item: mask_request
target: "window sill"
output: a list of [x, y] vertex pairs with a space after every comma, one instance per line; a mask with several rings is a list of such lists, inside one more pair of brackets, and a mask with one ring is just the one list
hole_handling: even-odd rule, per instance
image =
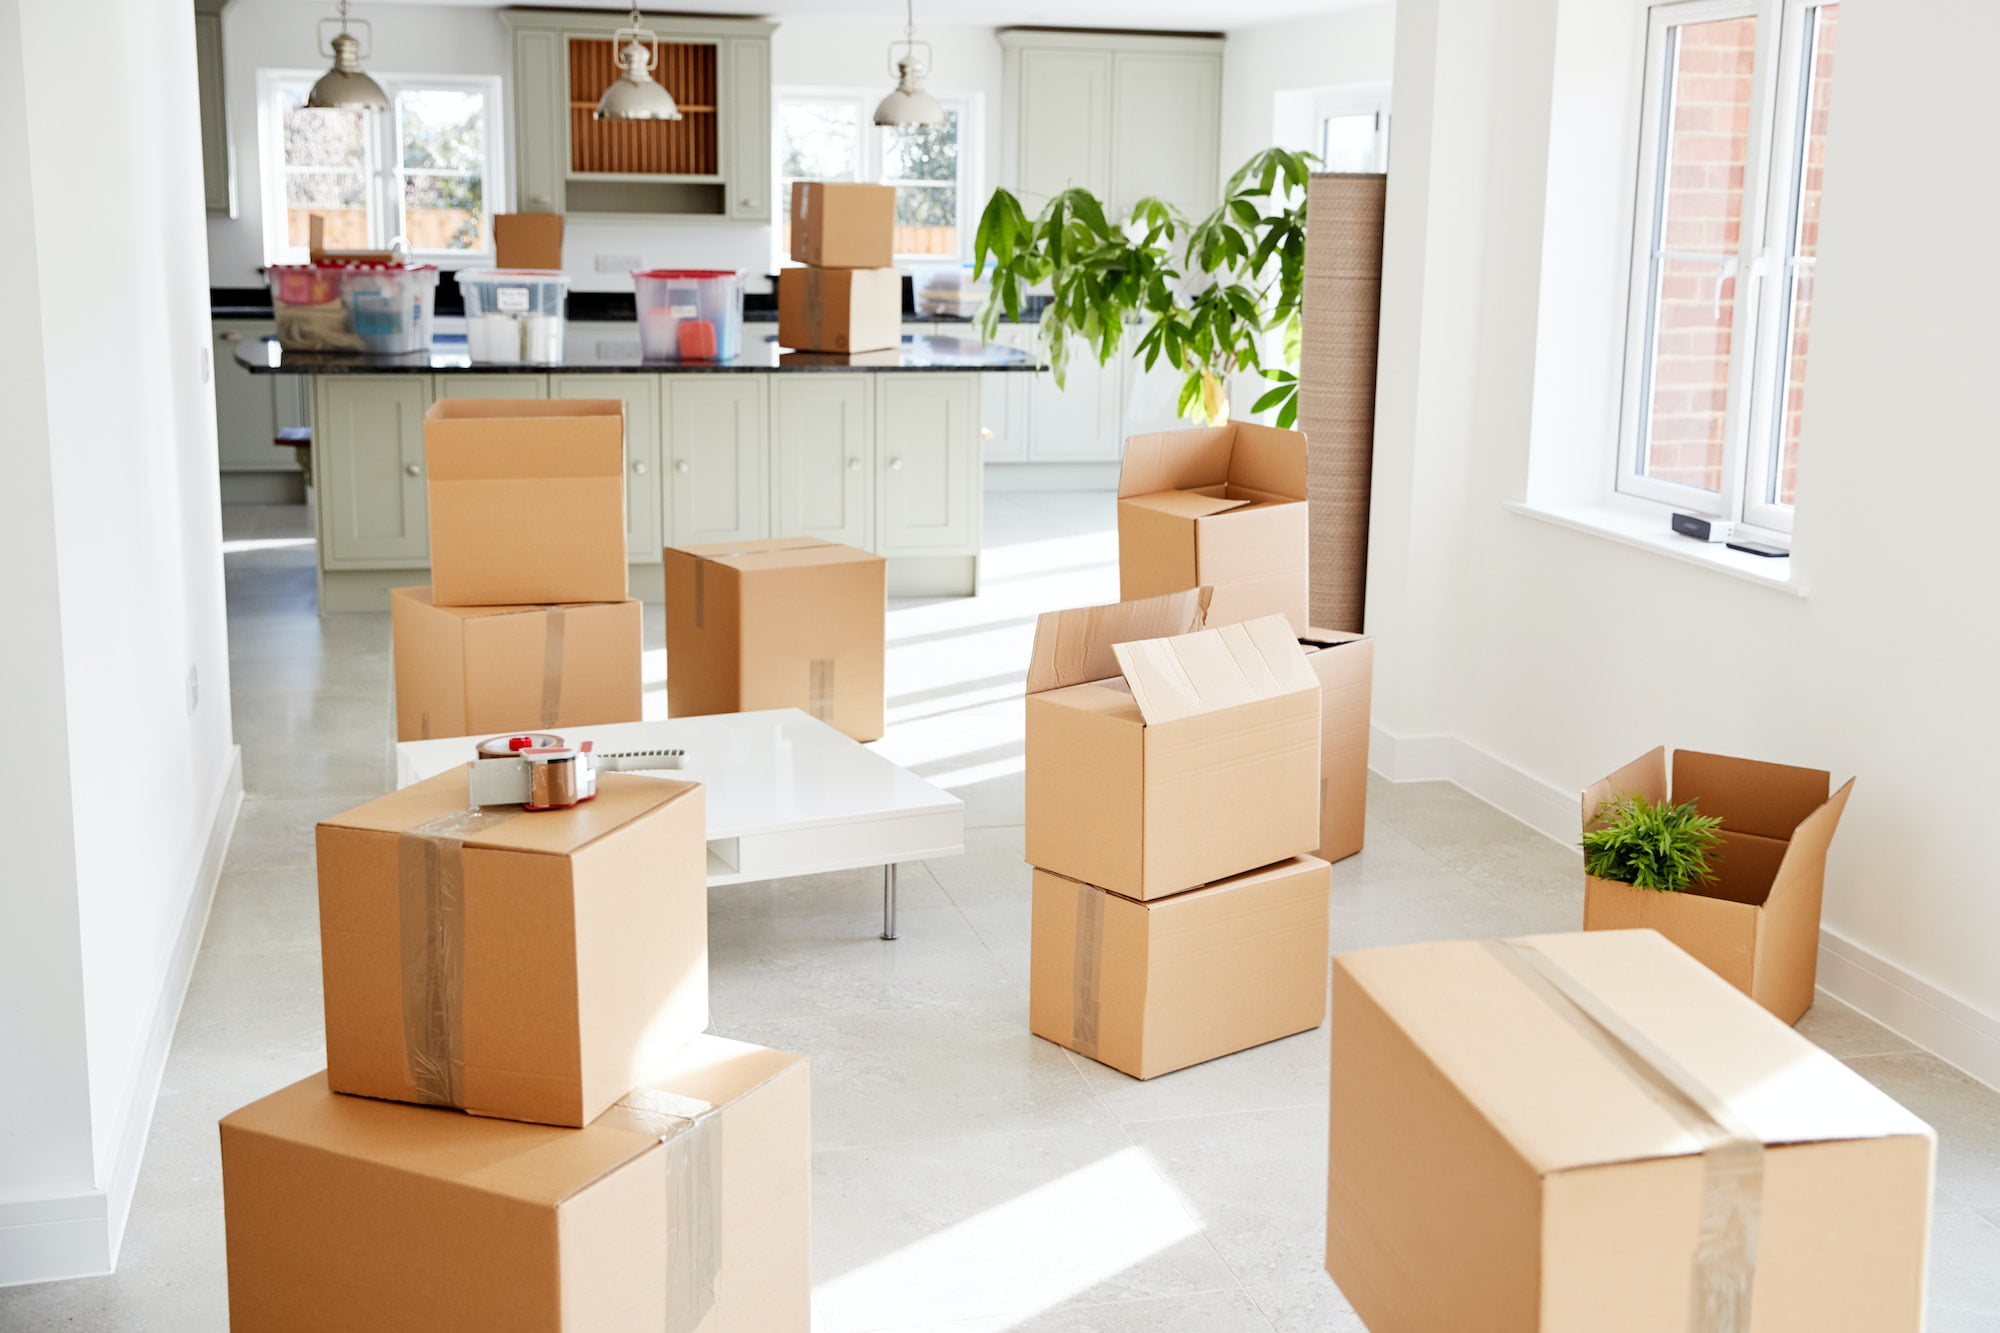
[[1766, 558], [1728, 549], [1724, 543], [1698, 542], [1667, 531], [1663, 516], [1657, 518], [1603, 505], [1542, 505], [1509, 501], [1503, 506], [1513, 513], [1581, 532], [1592, 534], [1800, 599], [1808, 595], [1808, 587], [1792, 578], [1791, 559]]

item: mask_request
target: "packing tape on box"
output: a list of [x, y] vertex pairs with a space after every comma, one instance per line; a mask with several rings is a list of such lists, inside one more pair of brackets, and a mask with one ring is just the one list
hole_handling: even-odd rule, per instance
[[1546, 954], [1523, 940], [1484, 940], [1486, 949], [1592, 1044], [1631, 1070], [1641, 1084], [1701, 1140], [1703, 1169], [1700, 1230], [1692, 1265], [1688, 1333], [1749, 1333], [1760, 1224], [1764, 1144], [1715, 1093]]
[[463, 841], [515, 818], [521, 811], [471, 808], [426, 821], [399, 833], [397, 848], [404, 1030], [410, 1076], [421, 1101], [456, 1107], [462, 1105], [464, 1064], [462, 1018], [464, 963], [464, 884], [462, 860]]
[[811, 659], [808, 664], [808, 713], [816, 719], [833, 725], [836, 711], [835, 670], [835, 659]]
[[542, 683], [540, 725], [546, 729], [558, 725], [561, 703], [565, 626], [565, 606], [551, 606], [546, 611], [543, 678]]
[[1099, 1040], [1100, 996], [1100, 977], [1102, 961], [1105, 893], [1088, 885], [1078, 884], [1072, 995], [1072, 1049], [1089, 1058], [1096, 1058]]
[[721, 1179], [719, 1127], [711, 1102], [641, 1087], [614, 1104], [597, 1123], [617, 1124], [657, 1136], [666, 1150], [667, 1333], [690, 1333], [701, 1324], [715, 1304], [720, 1266]]

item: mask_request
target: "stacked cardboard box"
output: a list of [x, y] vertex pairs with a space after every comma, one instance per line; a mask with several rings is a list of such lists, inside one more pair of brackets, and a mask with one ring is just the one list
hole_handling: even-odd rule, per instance
[[805, 1059], [708, 1034], [704, 790], [698, 783], [612, 773], [599, 776], [596, 798], [568, 809], [470, 808], [463, 766], [321, 823], [317, 836], [328, 1069], [228, 1115], [221, 1126], [232, 1328], [241, 1329], [443, 1328], [751, 1330], [804, 1327], [809, 1321], [809, 1115]]
[[1045, 614], [1038, 622], [1026, 704], [1026, 855], [1034, 868], [1030, 1023], [1034, 1033], [1141, 1079], [1316, 1027], [1322, 1019], [1330, 867], [1309, 852], [1320, 843], [1320, 682], [1283, 615], [1204, 630], [1208, 589], [1190, 589], [1138, 601]]
[[641, 720], [640, 604], [627, 596], [623, 403], [616, 400], [443, 399], [429, 408], [424, 424], [432, 584], [391, 594], [399, 740], [497, 733]]
[[790, 256], [806, 267], [786, 267], [779, 273], [779, 344], [809, 352], [860, 353], [896, 348], [901, 342], [902, 276], [893, 268], [895, 189], [889, 186], [798, 181], [792, 188], [790, 222]]

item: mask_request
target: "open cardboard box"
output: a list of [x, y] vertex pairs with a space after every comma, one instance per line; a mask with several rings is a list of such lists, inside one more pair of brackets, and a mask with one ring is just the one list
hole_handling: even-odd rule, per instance
[[1831, 775], [1823, 771], [1690, 751], [1669, 752], [1661, 746], [1583, 791], [1581, 809], [1584, 831], [1600, 826], [1596, 813], [1608, 799], [1638, 793], [1652, 801], [1693, 802], [1700, 813], [1720, 817], [1723, 842], [1714, 857], [1715, 881], [1678, 892], [1660, 892], [1586, 875], [1585, 930], [1655, 929], [1787, 1023], [1795, 1023], [1813, 1003], [1824, 875], [1828, 848], [1853, 786], [1852, 780], [1830, 795]]
[[1361, 851], [1364, 847], [1372, 692], [1373, 643], [1369, 635], [1307, 628], [1300, 636], [1300, 643], [1321, 686], [1321, 812], [1319, 857], [1332, 863]]

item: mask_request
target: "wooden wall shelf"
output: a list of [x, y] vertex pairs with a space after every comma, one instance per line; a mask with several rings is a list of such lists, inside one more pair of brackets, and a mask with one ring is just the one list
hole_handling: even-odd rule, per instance
[[570, 37], [568, 45], [570, 140], [569, 173], [579, 175], [714, 177], [720, 174], [717, 126], [717, 47], [708, 42], [663, 42], [654, 44], [654, 76], [674, 97], [685, 117], [678, 121], [597, 121], [593, 113], [604, 90], [619, 76], [613, 40]]

